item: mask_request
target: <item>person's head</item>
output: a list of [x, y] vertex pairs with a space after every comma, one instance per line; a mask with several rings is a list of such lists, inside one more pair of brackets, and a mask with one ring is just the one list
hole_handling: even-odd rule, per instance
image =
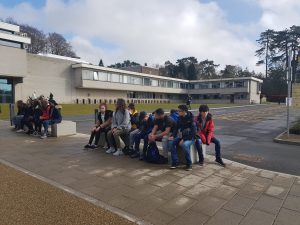
[[48, 101], [46, 100], [41, 100], [41, 105], [43, 109], [46, 109], [48, 105]]
[[200, 105], [199, 110], [199, 112], [204, 119], [207, 115], [209, 111], [209, 107], [206, 105]]
[[139, 117], [139, 121], [147, 121], [149, 117], [149, 116], [145, 111], [141, 111], [143, 112], [140, 112]]
[[187, 106], [183, 104], [184, 105], [179, 105], [178, 108], [179, 116], [181, 117], [185, 117], [187, 115], [188, 111], [188, 107]]
[[17, 108], [20, 109], [22, 108], [24, 104], [22, 100], [18, 100], [17, 103]]
[[164, 110], [161, 108], [157, 108], [159, 109], [156, 109], [154, 113], [155, 115], [155, 119], [158, 120], [165, 118], [164, 117]]
[[106, 103], [102, 103], [99, 105], [99, 109], [101, 113], [104, 113], [107, 109], [107, 104]]
[[120, 98], [121, 99], [117, 99], [116, 108], [116, 112], [119, 111], [120, 111], [124, 112], [126, 108], [126, 105], [125, 100]]
[[128, 108], [129, 112], [131, 113], [135, 111], [135, 104], [133, 103], [129, 103]]
[[51, 99], [48, 101], [51, 107], [56, 107], [54, 106], [58, 105], [54, 99]]

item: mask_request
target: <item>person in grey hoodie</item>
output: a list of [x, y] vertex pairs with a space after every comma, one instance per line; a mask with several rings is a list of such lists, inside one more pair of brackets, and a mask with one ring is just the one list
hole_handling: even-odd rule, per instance
[[[128, 110], [126, 108], [125, 100], [123, 99], [118, 99], [116, 105], [116, 110], [113, 116], [111, 129], [108, 133], [107, 138], [108, 136], [108, 141], [111, 147], [105, 152], [108, 153], [113, 153], [114, 156], [119, 156], [124, 154], [121, 148], [120, 139], [121, 137], [127, 147], [129, 146], [128, 140], [129, 140], [128, 136], [131, 129], [130, 115]], [[115, 145], [116, 149], [113, 147]]]

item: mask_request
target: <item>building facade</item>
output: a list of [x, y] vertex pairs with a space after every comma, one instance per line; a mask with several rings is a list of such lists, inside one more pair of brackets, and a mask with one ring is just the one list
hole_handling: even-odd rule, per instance
[[[127, 102], [144, 103], [158, 103], [185, 102], [188, 95], [192, 95], [192, 101], [202, 103], [260, 103], [260, 89], [262, 81], [253, 77], [191, 81], [155, 75], [123, 70], [109, 68], [93, 65], [78, 59], [49, 55], [38, 55], [26, 53], [25, 46], [31, 42], [27, 37], [21, 36], [21, 39], [17, 39], [19, 34], [11, 33], [14, 39], [0, 38], [0, 40], [13, 43], [17, 45], [12, 46], [8, 44], [0, 44], [0, 103], [9, 103], [14, 102], [20, 99], [25, 100], [35, 92], [39, 95], [49, 96], [50, 92], [53, 93], [55, 99], [61, 103], [93, 104], [97, 104], [102, 102], [113, 103], [119, 98], [124, 98]], [[14, 25], [13, 27], [6, 27], [6, 31], [10, 29], [17, 33], [17, 29]], [[3, 30], [4, 25], [0, 22], [0, 30]]]

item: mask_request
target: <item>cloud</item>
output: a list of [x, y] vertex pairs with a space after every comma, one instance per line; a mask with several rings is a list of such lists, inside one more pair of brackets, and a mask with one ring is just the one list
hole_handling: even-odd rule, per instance
[[262, 9], [263, 10], [263, 14], [260, 20], [260, 25], [266, 29], [271, 29], [280, 30], [291, 27], [293, 25], [297, 25], [298, 22], [299, 24], [300, 18], [300, 1], [298, 0], [275, 0], [277, 1], [269, 0], [257, 0], [257, 2]]
[[[142, 63], [146, 62], [150, 65], [155, 64], [162, 64], [168, 60], [174, 61], [180, 57], [195, 56], [199, 60], [212, 59], [223, 66], [227, 64], [238, 65], [251, 69], [260, 70], [254, 65], [257, 60], [254, 54], [256, 47], [255, 41], [247, 37], [250, 27], [240, 26], [228, 22], [225, 12], [214, 2], [202, 3], [198, 0], [153, 0], [149, 1], [141, 0], [129, 0], [125, 1], [117, 0], [106, 1], [102, 0], [74, 0], [70, 1], [56, 0], [48, 0], [43, 8], [38, 11], [33, 9], [28, 11], [33, 19], [28, 20], [24, 17], [19, 17], [20, 6], [9, 10], [18, 21], [20, 19], [33, 25], [38, 24], [46, 31], [55, 31], [65, 34], [72, 34], [71, 42], [79, 56], [94, 63], [98, 63], [99, 59], [103, 59], [106, 65], [127, 59], [133, 60]], [[256, 26], [252, 25], [251, 29]]]

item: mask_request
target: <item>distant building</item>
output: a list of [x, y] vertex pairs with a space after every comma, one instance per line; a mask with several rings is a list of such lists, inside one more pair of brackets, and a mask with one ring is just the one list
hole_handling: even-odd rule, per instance
[[25, 49], [27, 44], [30, 44], [30, 38], [18, 33], [19, 27], [4, 23], [0, 23], [0, 65], [0, 103], [11, 103], [20, 99], [25, 100], [34, 92], [48, 96], [50, 92], [54, 94], [54, 98], [60, 103], [97, 104], [102, 102], [113, 103], [119, 98], [124, 98], [127, 102], [144, 103], [154, 103], [185, 102], [188, 94], [192, 96], [192, 103], [242, 103], [247, 104], [260, 102], [260, 91], [262, 80], [251, 77], [191, 81], [161, 76], [152, 73], [156, 73], [156, 69], [145, 67], [139, 72], [108, 68], [90, 64], [79, 59], [53, 55], [38, 55], [27, 53]]
[[159, 75], [159, 69], [157, 68], [152, 68], [152, 67], [137, 65], [139, 66], [125, 67], [119, 69], [129, 71], [140, 73], [155, 75]]

